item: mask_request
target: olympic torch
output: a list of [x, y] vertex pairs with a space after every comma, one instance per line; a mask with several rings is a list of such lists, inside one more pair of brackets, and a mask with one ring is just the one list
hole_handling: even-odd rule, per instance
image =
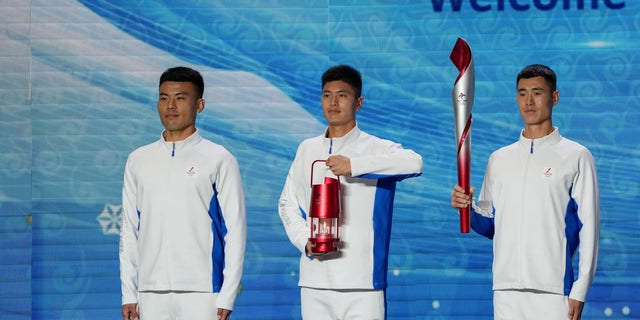
[[[457, 150], [458, 185], [464, 189], [465, 193], [469, 194], [470, 190], [471, 137], [472, 109], [474, 98], [474, 87], [475, 83], [474, 74], [474, 65], [470, 47], [464, 39], [458, 38], [450, 55], [450, 59], [459, 71], [452, 93]], [[460, 233], [468, 233], [470, 230], [470, 207], [460, 208]]]

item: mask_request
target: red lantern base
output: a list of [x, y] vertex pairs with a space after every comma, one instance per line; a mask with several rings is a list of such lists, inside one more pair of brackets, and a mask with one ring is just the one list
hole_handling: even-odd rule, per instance
[[327, 241], [323, 239], [325, 241], [318, 241], [315, 239], [311, 238], [309, 239], [315, 243], [315, 245], [310, 249], [315, 253], [326, 253], [338, 251], [337, 243], [339, 242], [339, 239], [329, 239], [332, 241]]

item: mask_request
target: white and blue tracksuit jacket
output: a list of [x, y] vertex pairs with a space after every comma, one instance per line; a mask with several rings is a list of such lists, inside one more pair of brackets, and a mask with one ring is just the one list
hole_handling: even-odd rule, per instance
[[[477, 205], [473, 205], [471, 225], [476, 232], [493, 239], [493, 290], [528, 289], [566, 295], [575, 300], [584, 301], [595, 273], [598, 253], [599, 229], [599, 193], [594, 159], [589, 151], [582, 145], [562, 137], [555, 126], [554, 131], [545, 137], [532, 140], [521, 135], [519, 141], [494, 152], [489, 159]], [[572, 263], [572, 258], [577, 248], [579, 252], [579, 264], [575, 275]]]
[[[393, 204], [396, 182], [411, 177], [420, 176], [422, 169], [422, 156], [391, 141], [381, 139], [363, 132], [357, 126], [344, 136], [339, 138], [327, 138], [323, 135], [305, 140], [299, 146], [285, 183], [279, 202], [279, 213], [287, 234], [292, 243], [301, 253], [299, 286], [323, 289], [384, 289], [387, 285], [387, 267], [392, 218]], [[350, 177], [340, 176], [341, 190], [341, 213], [339, 231], [341, 242], [340, 251], [327, 259], [311, 259], [305, 255], [305, 246], [310, 236], [310, 228], [308, 219], [311, 191], [311, 165], [314, 160], [324, 160], [331, 155], [340, 155], [350, 158], [352, 172]], [[333, 175], [323, 164], [315, 164], [314, 175]], [[314, 184], [322, 183], [321, 178], [317, 178]]]
[[127, 161], [124, 175], [122, 220], [120, 240], [120, 255], [123, 304], [137, 303], [137, 293], [143, 291], [182, 291], [217, 292], [217, 307], [232, 310], [242, 274], [246, 236], [246, 221], [244, 195], [238, 165], [235, 157], [223, 147], [201, 137], [197, 131], [185, 140], [176, 142], [167, 142], [162, 138], [155, 142], [137, 149], [130, 154]]

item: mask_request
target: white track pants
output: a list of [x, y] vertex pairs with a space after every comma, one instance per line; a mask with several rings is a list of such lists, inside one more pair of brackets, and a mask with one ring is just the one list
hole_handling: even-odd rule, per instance
[[519, 319], [530, 319], [535, 320], [539, 319], [552, 320], [568, 320], [568, 297], [563, 295], [537, 291], [525, 290], [494, 290], [494, 320]]
[[217, 294], [213, 293], [199, 292], [139, 292], [139, 304], [140, 320], [208, 320], [217, 319], [217, 315], [216, 300]]
[[303, 320], [354, 320], [358, 319], [367, 320], [381, 320], [385, 319], [385, 290], [332, 290], [316, 289], [301, 287], [301, 311]]

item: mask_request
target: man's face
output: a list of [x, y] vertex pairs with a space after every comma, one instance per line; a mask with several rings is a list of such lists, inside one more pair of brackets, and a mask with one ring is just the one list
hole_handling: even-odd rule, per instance
[[197, 97], [195, 85], [190, 82], [182, 82], [166, 81], [161, 84], [159, 88], [159, 97], [157, 105], [160, 119], [168, 134], [175, 140], [181, 140], [189, 136], [194, 132], [196, 115], [204, 108], [204, 100]]
[[520, 113], [524, 121], [525, 125], [538, 125], [551, 120], [552, 108], [557, 104], [559, 97], [559, 91], [552, 91], [542, 76], [525, 79], [519, 79], [517, 87], [517, 93], [516, 97]]
[[323, 113], [330, 126], [340, 126], [348, 124], [355, 124], [355, 117], [356, 111], [360, 109], [363, 99], [362, 97], [356, 97], [354, 90], [349, 84], [340, 80], [324, 83], [321, 102]]

